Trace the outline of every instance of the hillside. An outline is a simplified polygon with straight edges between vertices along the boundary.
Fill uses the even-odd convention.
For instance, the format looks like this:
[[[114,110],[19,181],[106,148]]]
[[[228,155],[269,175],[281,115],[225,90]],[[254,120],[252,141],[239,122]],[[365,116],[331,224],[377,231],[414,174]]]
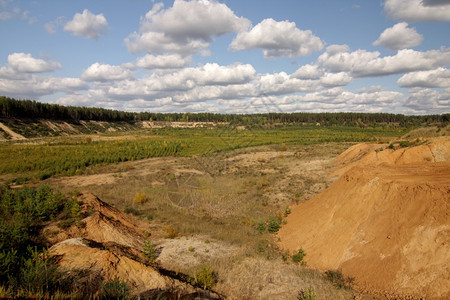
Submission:
[[[341,269],[343,274],[354,278],[358,289],[379,295],[396,297],[407,296],[434,298],[448,298],[450,294],[450,266],[448,258],[450,254],[449,240],[450,236],[449,200],[450,196],[450,138],[442,137],[418,146],[407,148],[380,150],[382,146],[364,144],[353,146],[338,157],[335,162],[340,168],[336,172],[343,175],[327,189],[310,200],[295,206],[287,219],[287,224],[279,231],[280,245],[284,250],[297,251],[301,246],[307,253],[306,262],[311,266],[322,270]]]

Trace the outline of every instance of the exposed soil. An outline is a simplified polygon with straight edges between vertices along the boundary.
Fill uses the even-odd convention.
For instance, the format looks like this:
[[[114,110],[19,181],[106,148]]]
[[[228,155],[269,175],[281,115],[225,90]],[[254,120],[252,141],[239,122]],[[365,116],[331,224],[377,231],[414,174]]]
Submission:
[[[279,231],[280,247],[295,252],[301,247],[307,252],[306,260],[309,265],[323,270],[334,269],[341,269],[344,275],[354,277],[357,288],[372,294],[393,297],[403,297],[407,296],[448,299],[450,295],[450,216],[450,163],[449,159],[450,147],[450,139],[446,137],[431,140],[425,145],[395,150],[386,149],[379,151],[381,145],[357,145],[344,152],[335,162],[341,167],[336,173],[343,175],[327,189],[311,199],[292,208],[292,212],[287,219],[287,224]]]

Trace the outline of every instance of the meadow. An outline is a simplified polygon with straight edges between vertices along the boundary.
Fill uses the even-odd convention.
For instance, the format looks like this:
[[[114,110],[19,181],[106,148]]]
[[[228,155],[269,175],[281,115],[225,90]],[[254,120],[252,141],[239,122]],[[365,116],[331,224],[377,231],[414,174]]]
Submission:
[[[378,127],[374,128],[340,127],[298,126],[277,127],[270,129],[259,128],[243,130],[239,130],[235,127],[195,128],[172,128],[150,129],[126,133],[127,139],[124,133],[102,134],[105,138],[95,141],[90,137],[80,135],[33,139],[20,143],[13,143],[9,142],[0,144],[0,176],[5,175],[10,179],[16,177],[43,180],[53,176],[68,176],[92,173],[99,166],[154,157],[162,157],[173,156],[184,157],[199,156],[219,152],[253,146],[275,144],[298,145],[309,145],[333,142],[362,142],[384,140],[401,135],[406,132],[406,128]]]

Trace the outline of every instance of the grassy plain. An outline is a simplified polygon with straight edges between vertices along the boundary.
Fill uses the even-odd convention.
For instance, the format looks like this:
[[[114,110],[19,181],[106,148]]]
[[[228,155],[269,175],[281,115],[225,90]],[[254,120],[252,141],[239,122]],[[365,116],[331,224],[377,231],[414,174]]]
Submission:
[[[226,127],[186,129],[176,128],[148,129],[134,132],[103,134],[99,136],[85,135],[63,136],[0,144],[0,181],[16,184],[38,185],[43,181],[56,189],[68,194],[75,190],[92,192],[105,201],[152,224],[151,238],[156,245],[166,245],[168,236],[177,241],[177,250],[182,252],[164,263],[176,270],[194,276],[200,264],[208,264],[218,275],[219,281],[216,288],[223,293],[236,298],[283,298],[295,296],[300,290],[314,289],[319,299],[345,299],[351,297],[351,291],[334,288],[319,272],[294,264],[290,258],[291,253],[282,253],[276,248],[274,232],[282,225],[292,205],[308,199],[328,186],[335,178],[329,175],[332,159],[354,143],[367,141],[385,143],[404,135],[408,130],[388,127],[370,128],[302,126],[288,126],[268,129],[244,129]],[[221,245],[217,251],[204,255],[199,264],[198,259],[202,241]],[[230,255],[227,247],[239,250]],[[170,247],[162,247],[163,255]]]

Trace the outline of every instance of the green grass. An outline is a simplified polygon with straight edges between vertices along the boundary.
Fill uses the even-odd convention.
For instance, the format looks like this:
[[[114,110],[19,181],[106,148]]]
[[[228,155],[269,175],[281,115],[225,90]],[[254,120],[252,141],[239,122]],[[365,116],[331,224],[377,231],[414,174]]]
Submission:
[[[273,144],[300,145],[311,145],[332,142],[360,142],[375,141],[381,137],[397,137],[405,134],[406,129],[379,128],[329,127],[303,126],[289,126],[281,128],[268,129],[236,130],[230,127],[206,129],[166,128],[139,132],[134,139],[121,139],[120,135],[112,135],[113,140],[91,142],[77,137],[66,137],[42,144],[4,143],[0,145],[0,174],[27,174],[42,180],[56,175],[69,176],[79,174],[85,174],[90,167],[96,166],[143,159],[153,157],[202,155],[252,146]]]

